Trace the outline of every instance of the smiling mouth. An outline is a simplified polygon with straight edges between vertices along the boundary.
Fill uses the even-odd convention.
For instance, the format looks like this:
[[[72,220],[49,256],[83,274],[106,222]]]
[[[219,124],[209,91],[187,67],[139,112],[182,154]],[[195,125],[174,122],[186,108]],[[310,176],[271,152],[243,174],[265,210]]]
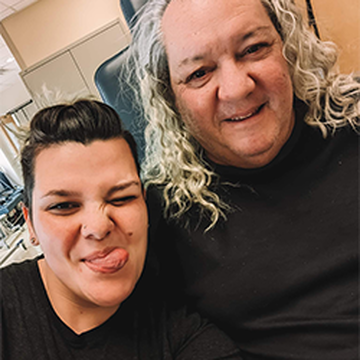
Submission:
[[[243,116],[242,116],[231,118],[226,119],[225,121],[232,122],[238,122],[243,121],[259,113],[264,106],[266,104],[263,104],[255,110],[250,113]]]

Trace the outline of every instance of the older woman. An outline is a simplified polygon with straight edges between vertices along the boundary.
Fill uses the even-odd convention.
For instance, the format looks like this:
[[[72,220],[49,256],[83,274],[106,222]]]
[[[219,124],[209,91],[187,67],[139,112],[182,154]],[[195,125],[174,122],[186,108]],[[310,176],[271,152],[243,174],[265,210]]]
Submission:
[[[163,256],[163,274],[168,277],[168,286],[176,284],[175,292],[180,287],[199,312],[207,316],[235,340],[248,359],[332,359],[358,359],[358,183],[358,154],[360,114],[360,85],[354,75],[339,74],[334,66],[338,54],[332,43],[320,41],[307,27],[294,0],[151,0],[145,5],[134,29],[129,69],[135,76],[145,116],[148,121],[145,172],[145,182],[156,186],[158,196],[164,205],[166,220],[160,224],[158,253]],[[150,203],[152,192],[148,189],[148,199]]]
[[[1,358],[9,360],[42,359],[203,359],[240,358],[232,343],[217,329],[177,306],[165,306],[161,298],[161,292],[152,279],[151,266],[142,274],[147,251],[148,218],[143,188],[139,176],[135,144],[131,135],[123,129],[119,118],[110,107],[95,101],[82,100],[68,105],[60,105],[42,110],[34,117],[21,157],[25,187],[24,213],[33,245],[40,244],[44,255],[37,259],[9,266],[1,270]]]

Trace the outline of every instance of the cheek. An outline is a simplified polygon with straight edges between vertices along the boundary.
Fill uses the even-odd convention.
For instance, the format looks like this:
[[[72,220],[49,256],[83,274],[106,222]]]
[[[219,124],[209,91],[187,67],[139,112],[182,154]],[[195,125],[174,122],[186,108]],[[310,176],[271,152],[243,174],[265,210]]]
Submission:
[[[41,247],[44,252],[51,253],[49,252],[55,253],[64,252],[68,249],[74,244],[76,237],[77,231],[73,224],[69,221],[54,221],[51,217],[44,215],[46,216],[39,216],[39,220],[34,223],[36,236],[37,236]]]
[[[284,95],[283,96],[283,97],[288,99],[293,97],[293,90],[290,76],[287,70],[288,69],[281,69],[277,78],[278,79],[274,79],[274,86],[277,90],[279,92]]]
[[[119,227],[127,236],[130,241],[134,243],[140,242],[147,234],[148,228],[148,222],[147,209],[145,203],[134,204],[132,207],[127,207],[125,212],[121,207],[116,215],[117,219],[117,223]]]
[[[138,265],[142,268],[145,259],[147,247],[148,237],[148,223],[147,216],[140,216],[137,220],[133,222],[133,226],[129,233],[131,234],[128,238],[131,243],[134,247],[135,252],[138,254],[140,261]]]
[[[148,226],[147,218],[141,217],[137,217],[131,216],[131,219],[127,220],[132,222],[130,222],[126,230],[128,245],[132,255],[133,263],[132,261],[135,276],[137,280],[140,276],[144,266],[147,248],[147,244]]]
[[[293,91],[292,84],[289,71],[288,66],[284,58],[279,56],[270,63],[264,68],[264,74],[263,78],[266,82],[266,86],[269,92],[270,96],[272,95],[277,96],[280,102],[287,100],[293,96]]]
[[[199,118],[205,117],[212,113],[213,109],[216,104],[216,97],[213,92],[210,83],[199,89],[186,88],[178,89],[174,92],[176,101],[175,104],[177,108],[182,116],[187,116]]]
[[[202,138],[205,133],[209,132],[212,124],[211,120],[214,116],[214,112],[212,107],[212,103],[211,99],[208,95],[201,92],[191,92],[187,93],[187,94],[177,98],[176,105],[181,117],[189,131],[194,137],[198,139]]]

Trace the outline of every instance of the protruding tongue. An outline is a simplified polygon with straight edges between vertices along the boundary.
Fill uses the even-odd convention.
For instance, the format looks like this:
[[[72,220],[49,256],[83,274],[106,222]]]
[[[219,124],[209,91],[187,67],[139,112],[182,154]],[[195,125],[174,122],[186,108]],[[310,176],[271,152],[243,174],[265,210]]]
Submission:
[[[127,261],[129,256],[128,252],[125,249],[117,248],[108,253],[105,257],[98,257],[92,260],[86,261],[87,265],[91,268],[96,271],[105,272],[111,271],[116,271],[123,267]]]

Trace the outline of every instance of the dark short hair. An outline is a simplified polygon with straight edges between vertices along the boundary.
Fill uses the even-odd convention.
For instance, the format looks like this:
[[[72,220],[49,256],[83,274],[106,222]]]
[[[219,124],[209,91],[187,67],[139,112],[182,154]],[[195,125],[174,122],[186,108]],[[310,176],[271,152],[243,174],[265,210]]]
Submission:
[[[34,168],[36,156],[43,150],[55,144],[61,144],[67,142],[77,142],[86,145],[96,140],[108,140],[118,138],[124,139],[128,144],[130,148],[137,168],[138,174],[140,174],[140,168],[137,155],[136,143],[129,131],[125,130],[120,118],[113,108],[96,100],[81,99],[72,103],[66,104],[61,104],[45,108],[36,113],[30,123],[30,130],[24,144],[21,154],[21,162],[24,185],[24,204],[29,210],[30,217],[32,217],[32,195],[35,183]]]

